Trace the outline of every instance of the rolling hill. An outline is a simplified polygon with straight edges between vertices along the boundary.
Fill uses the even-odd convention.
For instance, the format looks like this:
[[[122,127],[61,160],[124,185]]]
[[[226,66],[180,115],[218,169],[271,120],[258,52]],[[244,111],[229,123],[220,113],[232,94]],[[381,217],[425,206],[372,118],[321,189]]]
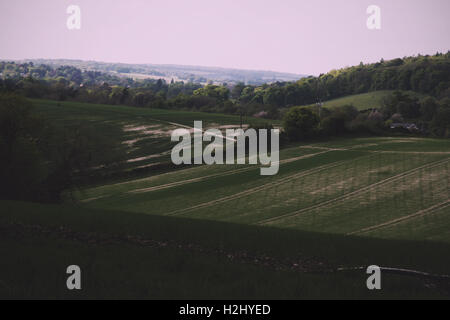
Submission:
[[[30,59],[23,62],[32,62],[36,64],[45,64],[53,66],[73,66],[85,70],[90,70],[106,72],[116,75],[138,79],[152,78],[155,79],[164,79],[169,82],[173,79],[176,81],[191,81],[197,83],[205,84],[210,81],[217,84],[227,83],[232,84],[240,82],[256,85],[281,81],[296,81],[305,76],[300,74],[278,72],[257,70],[247,70],[215,67],[174,65],[142,64],[108,63],[104,62],[74,60],[62,59],[58,60],[38,59]]]
[[[257,165],[201,165],[161,171],[150,169],[135,176],[117,177],[112,181],[102,181],[79,188],[63,203],[50,205],[1,200],[0,231],[0,254],[5,257],[0,264],[0,297],[95,298],[244,298],[248,299],[269,298],[415,298],[448,298],[450,285],[448,281],[450,235],[449,140],[401,136],[391,137],[360,137],[332,139],[328,141],[292,144],[280,151],[280,172],[274,176],[261,176]],[[239,117],[211,114],[39,100],[35,100],[36,112],[56,125],[68,127],[84,122],[95,128],[100,135],[111,135],[123,142],[130,141],[128,159],[139,159],[125,164],[120,170],[128,170],[157,162],[168,162],[168,132],[179,125],[189,125],[192,121],[201,119],[211,127],[239,123]],[[445,276],[418,276],[414,274],[383,273],[383,289],[381,293],[367,290],[365,268],[372,264]],[[81,266],[85,278],[84,289],[78,294],[65,290],[65,266],[76,263]]]

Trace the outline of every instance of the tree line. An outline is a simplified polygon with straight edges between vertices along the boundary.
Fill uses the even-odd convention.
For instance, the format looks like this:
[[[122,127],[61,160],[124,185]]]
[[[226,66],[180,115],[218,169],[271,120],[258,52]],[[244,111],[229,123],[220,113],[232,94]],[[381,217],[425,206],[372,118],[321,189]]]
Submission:
[[[190,82],[172,81],[168,83],[164,80],[147,79],[135,80],[97,71],[83,70],[70,66],[62,66],[54,68],[48,65],[35,65],[31,62],[20,64],[12,62],[0,62],[0,89],[18,92],[28,97],[110,104],[123,104],[141,107],[152,107],[227,113],[253,115],[274,119],[281,119],[289,107],[307,105],[345,96],[379,90],[392,90],[413,91],[432,96],[439,100],[450,96],[450,51],[445,54],[438,53],[432,56],[424,55],[401,58],[369,64],[361,63],[357,66],[334,70],[316,77],[307,77],[294,82],[279,82],[257,86],[241,83],[231,86],[226,84],[218,85],[209,84],[204,86]]]

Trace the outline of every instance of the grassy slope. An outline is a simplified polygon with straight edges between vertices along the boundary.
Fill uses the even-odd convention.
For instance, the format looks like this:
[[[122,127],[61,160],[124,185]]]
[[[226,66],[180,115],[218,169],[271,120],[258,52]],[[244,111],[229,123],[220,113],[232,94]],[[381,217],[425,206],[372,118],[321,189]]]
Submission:
[[[363,138],[359,139],[341,139],[300,148],[295,147],[281,151],[281,165],[279,174],[272,176],[260,176],[258,167],[246,166],[201,166],[153,177],[82,190],[77,196],[83,201],[83,205],[88,207],[142,213],[179,216],[249,224],[264,224],[286,228],[342,234],[357,232],[369,236],[384,236],[395,239],[397,229],[399,238],[414,239],[432,239],[450,242],[449,234],[444,227],[450,227],[449,206],[414,216],[410,216],[439,204],[448,202],[449,196],[448,174],[450,147],[449,140],[405,138]],[[390,234],[365,230],[386,223],[390,224],[376,229],[391,228]],[[416,233],[415,224],[425,218],[428,223],[421,224],[421,231]],[[395,219],[406,219],[398,224]],[[437,222],[442,228],[436,229]]]
[[[240,116],[212,113],[170,110],[153,108],[142,108],[117,105],[107,105],[73,102],[61,102],[50,100],[32,99],[33,103],[49,118],[61,119],[65,121],[71,121],[67,119],[91,120],[93,118],[101,118],[105,121],[118,120],[137,122],[141,119],[150,119],[163,122],[173,122],[192,127],[195,120],[202,120],[205,126],[213,124],[225,125],[234,124],[240,124]],[[250,117],[246,119],[252,122],[263,122],[266,120]]]
[[[379,90],[381,91],[376,91],[348,96],[327,101],[324,102],[324,107],[331,108],[339,106],[348,105],[352,105],[359,110],[364,110],[372,108],[381,108],[383,99],[388,96],[394,92],[393,90]],[[415,96],[420,98],[420,94],[408,91],[407,93]]]
[[[116,139],[127,145],[127,158],[129,162],[123,164],[116,170],[128,172],[133,169],[140,169],[157,164],[170,164],[170,151],[175,144],[170,141],[170,131],[180,127],[178,124],[185,126],[193,126],[195,120],[202,120],[204,129],[211,127],[217,127],[221,125],[238,125],[240,121],[240,116],[211,113],[180,111],[112,105],[106,105],[72,102],[60,102],[48,100],[32,99],[36,113],[56,125],[71,128],[81,125],[87,126],[105,136]],[[264,122],[265,120],[254,118],[245,118],[244,121],[249,121],[253,123]]]

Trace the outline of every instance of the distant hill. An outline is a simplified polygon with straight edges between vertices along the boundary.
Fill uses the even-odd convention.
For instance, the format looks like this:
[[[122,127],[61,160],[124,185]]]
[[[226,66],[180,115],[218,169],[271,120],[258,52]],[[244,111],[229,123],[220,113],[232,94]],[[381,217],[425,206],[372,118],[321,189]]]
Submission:
[[[163,79],[169,82],[173,79],[175,81],[187,81],[197,83],[205,84],[209,82],[216,84],[220,84],[224,83],[231,84],[235,84],[239,82],[243,82],[247,84],[258,85],[268,83],[290,81],[296,81],[306,76],[301,74],[286,73],[270,71],[246,70],[214,67],[176,65],[140,64],[110,63],[91,61],[60,59],[28,59],[23,62],[32,62],[35,64],[44,64],[54,66],[73,66],[83,70],[100,71],[110,73],[115,75],[137,79],[153,78],[154,79]]]

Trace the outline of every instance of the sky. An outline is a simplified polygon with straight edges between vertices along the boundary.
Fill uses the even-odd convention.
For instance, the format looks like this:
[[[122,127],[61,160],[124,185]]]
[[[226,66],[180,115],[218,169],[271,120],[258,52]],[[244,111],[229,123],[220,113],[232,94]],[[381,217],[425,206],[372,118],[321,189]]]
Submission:
[[[13,0],[0,0],[0,59],[54,59],[63,58],[111,62],[196,65],[259,70],[267,70],[316,75],[347,66],[418,54],[431,54],[450,51],[450,19],[446,16],[450,11],[450,0],[444,0],[238,0]],[[370,15],[366,12],[368,5],[377,5],[380,9],[381,30],[369,30],[366,23]],[[67,26],[69,15],[66,11],[69,5],[76,5],[80,7],[81,26],[79,30],[69,30]]]

